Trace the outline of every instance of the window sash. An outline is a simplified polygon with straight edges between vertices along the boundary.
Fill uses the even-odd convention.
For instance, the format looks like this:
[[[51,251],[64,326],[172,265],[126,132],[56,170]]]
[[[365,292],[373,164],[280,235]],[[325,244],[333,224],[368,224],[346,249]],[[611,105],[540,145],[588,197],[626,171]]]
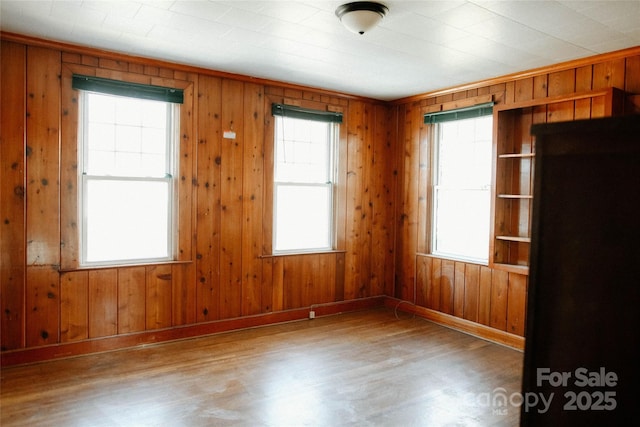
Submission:
[[[109,177],[101,176],[83,175],[82,180],[82,259],[82,265],[91,266],[172,261],[174,254],[173,214],[174,210],[174,187],[172,178]],[[156,197],[162,197],[166,203],[158,203],[159,211],[147,212],[150,203],[158,202],[157,198],[145,201],[144,195],[154,191]],[[136,246],[135,241],[127,240],[135,237],[149,242],[155,240],[157,250],[142,251],[146,248],[142,245]],[[109,227],[109,235],[100,237],[101,230],[96,224],[108,222],[112,224],[116,221],[117,227]],[[94,250],[93,238],[101,238],[101,243],[110,246],[101,250]],[[101,185],[103,190],[98,193],[100,199],[95,201],[91,190],[96,185]],[[113,187],[111,191],[103,191],[105,187]],[[156,227],[160,227],[166,232],[160,233]],[[139,191],[126,191],[137,188]],[[110,219],[105,219],[107,212]],[[165,220],[157,221],[158,217]],[[105,257],[105,253],[110,255]],[[148,228],[152,225],[153,229]]]
[[[333,213],[334,185],[330,183],[317,184],[311,183],[284,183],[274,182],[274,226],[273,241],[274,253],[292,253],[322,251],[332,250],[334,243],[334,217]],[[303,190],[307,197],[316,190],[324,190],[325,195],[320,195],[321,199],[310,197],[302,203],[298,202],[291,206],[287,205],[287,214],[283,210],[281,198],[282,191],[293,190]],[[295,236],[297,242],[306,237],[316,243],[321,241],[325,244],[307,245],[298,245],[291,243],[292,239],[286,236]],[[282,234],[280,224],[287,224],[288,234]],[[320,218],[313,217],[322,213],[325,214]],[[318,223],[325,226],[318,230]],[[324,205],[325,211],[321,211]]]
[[[92,93],[81,90],[80,99],[81,117],[79,123],[79,136],[81,140],[79,147],[80,166],[78,170],[80,175],[80,193],[82,198],[78,206],[80,210],[80,266],[121,265],[173,261],[176,252],[174,235],[176,230],[175,186],[177,142],[177,126],[178,109],[177,105],[166,104],[166,132],[163,137],[164,143],[163,155],[164,161],[164,171],[153,176],[133,176],[129,174],[119,174],[109,170],[104,173],[88,173],[89,157],[89,138],[88,131],[89,109],[87,98]],[[136,245],[123,246],[122,250],[113,251],[111,257],[96,256],[90,247],[93,237],[90,233],[99,233],[97,228],[92,227],[92,218],[89,218],[89,211],[94,205],[90,206],[92,184],[128,185],[122,188],[121,195],[126,201],[122,210],[126,210],[140,202],[144,197],[127,197],[126,190],[130,186],[143,188],[148,183],[147,192],[153,187],[157,192],[158,184],[164,188],[160,195],[165,201],[157,212],[150,213],[151,220],[158,216],[165,219],[156,223],[161,233],[146,231],[149,241],[157,240],[159,250],[141,252],[135,256],[127,256],[127,251]],[[135,217],[135,209],[132,213],[132,219],[138,219],[139,229],[130,230],[133,236],[138,231],[142,236],[146,225],[153,222]],[[117,235],[119,227],[108,227]],[[116,207],[124,205],[115,200],[116,210],[111,212],[119,212]],[[146,206],[140,205],[138,211],[144,211]],[[113,153],[119,153],[114,147]],[[163,237],[158,240],[158,233]],[[99,217],[94,220],[105,220]],[[107,236],[106,242],[112,237]]]
[[[325,162],[318,163],[316,178],[302,175],[298,177],[293,174],[281,174],[278,168],[280,164],[280,153],[285,143],[295,144],[297,140],[303,142],[307,140],[303,137],[299,138],[292,136],[287,139],[286,131],[283,127],[289,117],[276,117],[276,123],[274,137],[274,171],[272,241],[274,253],[299,253],[316,252],[333,250],[336,241],[334,224],[335,218],[334,206],[335,190],[334,178],[336,165],[335,156],[338,131],[338,125],[329,121],[320,121],[327,126],[326,139],[309,138],[318,144],[322,141]],[[283,207],[283,194],[306,189],[309,194],[317,193],[311,199],[297,203],[291,202],[291,206]],[[297,236],[301,239],[308,238],[307,244],[297,244],[293,238],[288,242],[286,236]],[[301,122],[300,118],[296,117],[296,122]],[[323,212],[322,216],[318,217],[318,212]],[[284,233],[286,223],[286,230],[293,230]],[[304,160],[300,163],[304,166]],[[323,194],[318,196],[319,191]]]
[[[490,169],[486,183],[472,184],[466,180],[453,180],[461,185],[441,185],[439,181],[442,167],[441,160],[438,155],[443,141],[441,122],[432,125],[433,155],[432,188],[432,196],[431,253],[440,256],[484,264],[488,263],[489,249],[490,201]],[[445,214],[443,206],[455,206],[454,210],[450,208]],[[486,236],[477,232],[479,230],[486,230]],[[486,155],[490,156],[490,146]],[[452,238],[449,242],[442,238]],[[480,208],[481,212],[471,211]],[[482,116],[469,118],[478,118]]]

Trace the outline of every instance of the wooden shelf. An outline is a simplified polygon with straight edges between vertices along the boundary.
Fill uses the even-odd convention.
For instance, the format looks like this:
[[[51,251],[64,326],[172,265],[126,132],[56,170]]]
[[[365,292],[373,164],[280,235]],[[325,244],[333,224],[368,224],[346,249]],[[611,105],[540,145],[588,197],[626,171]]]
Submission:
[[[506,154],[502,154],[498,155],[499,158],[506,159],[516,159],[531,158],[535,157],[535,153],[504,153]]]
[[[624,92],[615,88],[607,88],[600,90],[579,92],[523,101],[498,104],[493,108],[494,120],[492,206],[493,221],[491,230],[490,265],[495,268],[521,274],[528,274],[528,267],[531,244],[531,235],[531,221],[534,197],[533,189],[536,143],[535,138],[530,131],[532,125],[544,123],[548,120],[558,120],[575,116],[573,111],[565,116],[549,116],[546,106],[560,103],[559,109],[575,108],[578,103],[569,101],[590,100],[598,100],[586,105],[597,105],[596,115],[612,116],[621,113],[624,106]],[[534,108],[543,106],[543,109]]]
[[[530,237],[512,236],[503,235],[502,235],[495,236],[496,239],[501,240],[517,242],[530,243],[531,240]]]
[[[531,195],[511,194],[500,194],[496,197],[503,199],[531,199],[534,197]]]
[[[496,269],[524,275],[528,275],[529,273],[529,267],[525,265],[508,264],[502,263],[495,263],[491,266]]]

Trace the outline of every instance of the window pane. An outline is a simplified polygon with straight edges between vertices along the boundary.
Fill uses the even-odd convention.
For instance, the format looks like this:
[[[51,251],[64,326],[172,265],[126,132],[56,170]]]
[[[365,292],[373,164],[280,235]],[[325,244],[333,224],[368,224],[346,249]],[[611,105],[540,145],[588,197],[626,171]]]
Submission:
[[[88,113],[86,123],[86,151],[84,169],[85,173],[92,175],[145,177],[164,177],[170,173],[167,150],[169,132],[169,104],[163,102],[90,93],[86,93],[86,98]]]
[[[433,252],[440,255],[464,258],[484,262],[488,261],[490,215],[491,152],[492,136],[492,115],[476,118],[445,122],[437,124],[436,168],[434,180],[434,193]]]
[[[275,250],[280,251],[286,250],[331,248],[331,185],[319,186],[294,186],[279,184],[276,186],[275,203]]]
[[[331,130],[334,125],[330,123],[319,122],[281,117],[276,117],[276,170],[275,181],[283,182],[327,183],[330,179],[330,171],[329,167],[331,152],[330,146]]]
[[[438,147],[438,186],[477,188],[490,185],[491,169],[491,158],[492,116],[487,117],[447,122],[439,124],[440,130],[440,139]]]
[[[435,196],[436,215],[437,220],[435,232],[435,252],[441,254],[481,260],[488,260],[489,234],[490,196],[489,190],[456,190],[436,189]]]
[[[90,262],[121,260],[166,258],[170,257],[169,228],[170,185],[168,181],[127,181],[86,179],[86,188],[86,257],[85,261]]]

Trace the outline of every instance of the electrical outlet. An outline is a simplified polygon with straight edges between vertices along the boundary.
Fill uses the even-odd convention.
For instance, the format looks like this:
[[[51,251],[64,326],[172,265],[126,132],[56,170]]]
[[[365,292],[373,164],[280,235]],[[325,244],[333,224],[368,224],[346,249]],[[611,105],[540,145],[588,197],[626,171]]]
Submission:
[[[314,319],[315,317],[315,312],[314,310],[310,310],[309,313],[309,319]]]

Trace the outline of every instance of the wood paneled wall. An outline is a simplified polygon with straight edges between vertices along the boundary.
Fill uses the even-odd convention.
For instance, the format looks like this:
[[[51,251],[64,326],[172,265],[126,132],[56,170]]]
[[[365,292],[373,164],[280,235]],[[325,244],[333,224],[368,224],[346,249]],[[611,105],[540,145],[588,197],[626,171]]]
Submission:
[[[233,319],[373,296],[396,297],[440,313],[521,336],[525,322],[526,276],[429,256],[427,235],[429,226],[427,178],[430,165],[427,134],[421,114],[431,105],[490,95],[503,104],[613,86],[635,94],[640,93],[640,51],[594,58],[593,63],[551,68],[519,78],[500,78],[492,81],[386,103],[274,82],[265,82],[205,70],[49,43],[34,43],[3,39],[1,55],[0,178],[1,341],[2,351],[36,348],[52,344],[92,342],[96,338],[125,336],[146,331],[175,330],[183,326]],[[76,71],[128,81],[172,83],[185,89],[185,103],[181,110],[178,257],[175,263],[80,270],[77,265],[77,96],[70,88],[70,74]],[[284,102],[344,112],[340,140],[336,206],[337,250],[331,253],[271,256],[273,131],[270,102]],[[543,122],[602,116],[605,106],[587,99],[536,107],[533,115]],[[628,112],[640,112],[637,96],[625,106]],[[222,138],[225,130],[234,130],[236,139]]]
[[[393,173],[393,108],[383,103],[292,86],[263,83],[149,61],[79,49],[71,51],[2,40],[1,81],[1,237],[2,261],[1,276],[2,350],[8,351],[170,328],[281,311],[384,294],[393,290],[395,181]],[[165,264],[86,269],[78,268],[77,167],[77,93],[71,89],[70,78],[73,72],[142,83],[172,85],[185,89],[185,102],[181,108],[178,243],[177,262]],[[335,253],[276,256],[271,255],[272,159],[273,130],[270,103],[275,101],[343,111],[345,120],[341,128],[337,207],[338,245]],[[222,137],[226,129],[236,132],[235,140]]]
[[[524,336],[527,276],[495,269],[484,266],[438,258],[428,255],[429,211],[429,189],[427,185],[430,165],[430,143],[427,125],[423,124],[423,115],[430,106],[447,103],[462,103],[475,97],[491,95],[497,104],[506,105],[613,87],[624,90],[628,94],[640,94],[640,49],[635,48],[629,53],[614,53],[593,58],[593,62],[573,67],[569,64],[549,68],[538,73],[530,72],[527,77],[497,79],[486,84],[471,85],[462,90],[451,89],[396,102],[398,118],[398,149],[396,153],[399,177],[397,197],[398,220],[397,227],[395,297],[412,302],[419,306],[464,319],[520,336]],[[531,123],[562,121],[601,117],[605,114],[604,99],[600,97],[545,104],[530,108]],[[627,97],[623,112],[629,114],[639,114],[638,97]]]

